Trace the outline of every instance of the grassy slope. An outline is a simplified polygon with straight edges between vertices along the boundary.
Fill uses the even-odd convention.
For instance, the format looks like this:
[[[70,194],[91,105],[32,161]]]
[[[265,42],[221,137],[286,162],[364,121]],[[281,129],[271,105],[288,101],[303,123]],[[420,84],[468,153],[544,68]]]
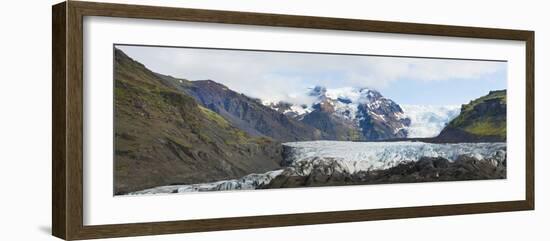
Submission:
[[[452,128],[464,131],[475,136],[494,136],[506,140],[506,90],[501,90],[499,91],[492,91],[487,95],[474,100],[467,104],[462,106],[460,115],[451,121],[445,129]]]
[[[252,172],[262,172],[278,168],[281,156],[279,144],[267,138],[253,138],[233,126],[217,114],[197,104],[193,98],[176,89],[140,63],[134,61],[119,50],[115,52],[115,160],[115,193],[124,193],[161,185],[206,182],[239,177]]]

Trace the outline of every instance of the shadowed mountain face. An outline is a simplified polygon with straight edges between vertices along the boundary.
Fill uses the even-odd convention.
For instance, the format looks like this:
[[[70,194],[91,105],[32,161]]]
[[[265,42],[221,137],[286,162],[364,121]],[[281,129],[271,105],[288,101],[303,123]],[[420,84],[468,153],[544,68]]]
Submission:
[[[358,109],[359,121],[360,119],[359,125],[365,140],[379,140],[386,139],[407,137],[407,132],[405,128],[410,125],[410,119],[405,117],[402,109],[398,104],[391,100],[382,96],[379,92],[373,90],[369,90],[367,96],[369,102],[359,105]]]
[[[488,94],[472,101],[468,104],[462,105],[460,114],[447,125],[435,139],[441,142],[474,141],[486,141],[490,142],[499,141],[506,141],[506,116],[507,112],[506,101],[506,90],[500,90],[498,91],[492,91]]]
[[[115,50],[115,193],[120,194],[164,185],[209,182],[241,177],[254,172],[260,173],[278,168],[281,160],[281,147],[279,143],[269,138],[261,137],[252,137],[238,128],[218,114],[204,107],[174,84],[185,85],[186,81],[174,79],[170,81],[168,77],[159,75],[150,71],[141,64],[131,59],[119,50]],[[242,104],[240,108],[228,108],[246,116],[247,106]]]

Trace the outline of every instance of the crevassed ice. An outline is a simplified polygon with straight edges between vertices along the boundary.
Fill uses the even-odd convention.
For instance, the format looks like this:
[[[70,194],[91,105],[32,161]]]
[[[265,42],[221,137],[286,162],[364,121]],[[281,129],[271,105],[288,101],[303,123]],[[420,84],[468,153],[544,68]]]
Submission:
[[[305,142],[292,142],[284,143],[285,146],[291,147],[291,154],[287,158],[286,163],[310,161],[316,158],[330,158],[339,161],[341,165],[346,167],[348,172],[353,173],[359,171],[382,169],[390,168],[404,162],[413,161],[417,161],[422,157],[441,157],[452,161],[461,155],[471,156],[477,159],[492,158],[501,158],[505,156],[506,148],[506,143],[467,143],[445,144],[438,144],[419,142],[355,142],[333,141],[307,141]]]

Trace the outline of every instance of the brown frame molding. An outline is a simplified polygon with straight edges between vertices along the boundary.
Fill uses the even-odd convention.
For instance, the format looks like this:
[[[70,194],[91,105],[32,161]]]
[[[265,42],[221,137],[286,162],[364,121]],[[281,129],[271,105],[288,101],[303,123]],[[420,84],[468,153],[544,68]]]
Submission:
[[[54,236],[68,240],[179,233],[301,225],[408,218],[528,210],[534,210],[534,31],[407,23],[318,17],[191,9],[72,1],[68,1],[52,6],[52,99],[53,105],[52,122],[52,232]],[[307,28],[443,36],[526,41],[526,47],[526,158],[526,199],[498,202],[361,210],[227,218],[129,224],[83,226],[83,101],[82,97],[83,83],[83,16],[100,16],[219,23]]]

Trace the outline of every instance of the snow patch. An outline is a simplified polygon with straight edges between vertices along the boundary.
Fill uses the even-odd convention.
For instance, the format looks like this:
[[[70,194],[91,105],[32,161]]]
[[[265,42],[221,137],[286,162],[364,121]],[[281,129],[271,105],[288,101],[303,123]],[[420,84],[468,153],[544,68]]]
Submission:
[[[311,112],[314,110],[310,107],[306,106],[305,107],[301,105],[293,105],[289,108],[291,109],[284,112],[286,113],[289,112],[293,112],[300,116]]]

